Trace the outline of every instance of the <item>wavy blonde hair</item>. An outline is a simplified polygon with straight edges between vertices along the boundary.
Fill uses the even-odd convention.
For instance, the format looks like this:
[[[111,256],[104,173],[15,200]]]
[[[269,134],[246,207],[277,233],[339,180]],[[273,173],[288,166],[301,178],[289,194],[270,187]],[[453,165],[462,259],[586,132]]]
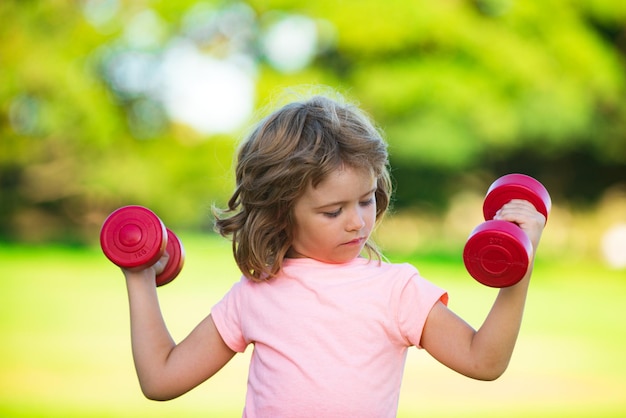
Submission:
[[[292,243],[293,237],[293,208],[296,201],[305,191],[308,186],[316,187],[333,171],[345,166],[373,173],[377,180],[376,201],[376,223],[380,221],[389,207],[392,185],[389,174],[387,146],[380,133],[367,116],[354,105],[318,95],[308,99],[289,103],[263,119],[240,146],[237,157],[236,174],[236,188],[225,210],[214,208],[215,229],[223,236],[232,238],[234,258],[242,273],[251,280],[260,281],[273,277],[280,271],[284,258]],[[382,256],[373,242],[367,241],[366,249],[370,258],[374,255],[380,260]]]

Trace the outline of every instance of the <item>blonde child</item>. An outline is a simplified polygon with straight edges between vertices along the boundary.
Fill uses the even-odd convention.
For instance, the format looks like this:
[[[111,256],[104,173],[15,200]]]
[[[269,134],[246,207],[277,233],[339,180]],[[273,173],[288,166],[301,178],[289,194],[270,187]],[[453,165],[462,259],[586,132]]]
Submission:
[[[501,289],[484,323],[477,331],[447,308],[448,293],[421,277],[412,265],[386,263],[369,236],[388,208],[391,192],[386,144],[371,121],[353,105],[322,96],[287,104],[263,119],[240,147],[236,170],[236,188],[225,211],[217,211],[216,230],[232,239],[234,258],[243,275],[203,321],[178,345],[171,339],[159,309],[154,277],[164,266],[167,256],[151,267],[141,271],[124,270],[129,296],[133,355],[141,388],[147,398],[161,400],[176,398],[213,376],[237,353],[253,345],[243,417],[395,417],[407,348],[421,347],[445,366],[474,379],[491,380],[500,377],[509,363],[520,327],[532,267],[517,285]],[[513,200],[500,210],[495,218],[518,223],[537,248],[546,219],[527,201]]]

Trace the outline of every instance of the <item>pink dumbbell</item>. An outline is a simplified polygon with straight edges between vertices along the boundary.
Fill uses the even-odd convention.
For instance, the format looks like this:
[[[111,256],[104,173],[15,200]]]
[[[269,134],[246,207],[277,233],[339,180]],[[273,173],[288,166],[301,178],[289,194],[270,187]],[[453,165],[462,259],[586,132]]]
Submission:
[[[465,246],[463,254],[464,263],[468,272],[479,282],[488,286],[500,288],[514,285],[525,275],[533,252],[532,244],[525,233],[514,223],[504,221],[492,220],[496,212],[505,204],[514,199],[526,200],[533,204],[537,210],[547,218],[551,208],[551,199],[548,192],[540,182],[533,178],[522,174],[508,174],[496,180],[489,188],[483,203],[483,213],[486,221],[475,228],[471,233]]]
[[[155,264],[163,255],[166,250],[170,258],[163,271],[156,278],[156,285],[161,286],[170,282],[181,272],[184,262],[184,251],[181,241],[171,230],[167,229],[161,220],[149,209],[139,206],[126,206],[116,210],[109,215],[103,224],[100,235],[100,243],[105,256],[116,265],[126,268],[144,268]]]

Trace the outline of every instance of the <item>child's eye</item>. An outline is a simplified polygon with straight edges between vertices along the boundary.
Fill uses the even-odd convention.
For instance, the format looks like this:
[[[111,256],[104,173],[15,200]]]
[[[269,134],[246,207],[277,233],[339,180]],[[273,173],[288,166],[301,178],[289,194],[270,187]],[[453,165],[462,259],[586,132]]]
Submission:
[[[366,207],[372,205],[375,201],[375,199],[373,197],[365,201],[361,201],[360,204],[362,207]]]
[[[341,208],[338,209],[338,210],[331,212],[324,212],[323,215],[330,218],[334,218],[339,216],[341,212]]]

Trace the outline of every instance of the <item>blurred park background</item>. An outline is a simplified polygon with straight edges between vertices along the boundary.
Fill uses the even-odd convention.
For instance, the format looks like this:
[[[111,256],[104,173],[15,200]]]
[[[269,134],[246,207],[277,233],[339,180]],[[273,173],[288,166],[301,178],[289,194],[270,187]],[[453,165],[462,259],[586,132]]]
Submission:
[[[410,261],[451,293],[451,304],[479,325],[494,295],[465,276],[460,255],[469,231],[482,221],[481,201],[490,183],[504,173],[521,172],[538,178],[551,192],[553,207],[541,246],[518,355],[503,380],[488,385],[462,380],[416,356],[410,357],[400,415],[413,417],[420,410],[435,416],[558,416],[621,416],[626,413],[626,312],[623,301],[626,296],[626,3],[612,0],[360,0],[250,0],[246,1],[84,0],[3,0],[0,4],[0,265],[4,282],[0,302],[0,329],[6,339],[0,354],[0,416],[238,416],[245,387],[245,359],[199,390],[167,405],[144,402],[136,384],[130,358],[123,281],[98,250],[98,232],[106,215],[119,206],[136,203],[150,207],[183,238],[188,254],[183,278],[161,291],[165,313],[177,337],[183,337],[238,277],[225,243],[211,231],[210,205],[224,205],[233,187],[233,154],[239,141],[263,112],[283,99],[285,90],[310,91],[326,85],[358,103],[382,128],[389,143],[396,189],[392,212],[376,235],[391,260]],[[216,270],[224,275],[221,281],[206,282]],[[425,374],[425,383],[409,375]]]

